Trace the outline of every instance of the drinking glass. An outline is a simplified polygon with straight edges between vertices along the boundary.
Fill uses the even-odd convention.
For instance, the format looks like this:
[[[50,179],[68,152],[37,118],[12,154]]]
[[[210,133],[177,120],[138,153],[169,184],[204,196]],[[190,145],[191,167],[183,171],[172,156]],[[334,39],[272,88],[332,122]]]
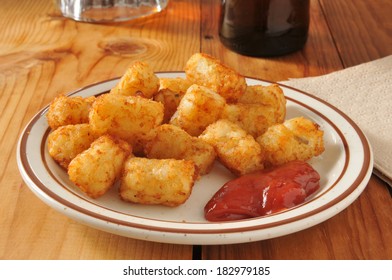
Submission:
[[[64,16],[77,21],[94,22],[114,22],[125,21],[138,18],[160,12],[167,6],[169,0],[56,0],[58,7]]]

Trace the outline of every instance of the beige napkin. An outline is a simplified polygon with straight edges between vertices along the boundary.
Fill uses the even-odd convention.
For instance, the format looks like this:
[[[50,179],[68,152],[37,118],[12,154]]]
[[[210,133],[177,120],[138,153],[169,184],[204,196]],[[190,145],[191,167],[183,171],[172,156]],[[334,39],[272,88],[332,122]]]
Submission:
[[[368,138],[374,153],[374,173],[392,186],[392,112],[392,55],[374,61],[362,64],[329,74],[322,76],[297,79],[291,79],[280,83],[297,88],[321,98],[340,109],[350,117],[362,130]]]

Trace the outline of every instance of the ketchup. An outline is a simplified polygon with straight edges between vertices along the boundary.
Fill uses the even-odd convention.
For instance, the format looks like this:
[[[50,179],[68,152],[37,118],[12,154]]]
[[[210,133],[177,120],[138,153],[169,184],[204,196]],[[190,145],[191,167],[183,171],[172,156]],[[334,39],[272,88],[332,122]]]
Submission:
[[[301,161],[293,161],[277,167],[254,172],[229,181],[220,188],[206,205],[204,209],[205,218],[210,221],[221,221],[236,220],[262,216],[281,211],[295,206],[304,202],[307,197],[319,189],[319,183],[320,177],[317,171],[312,168],[308,163]]]

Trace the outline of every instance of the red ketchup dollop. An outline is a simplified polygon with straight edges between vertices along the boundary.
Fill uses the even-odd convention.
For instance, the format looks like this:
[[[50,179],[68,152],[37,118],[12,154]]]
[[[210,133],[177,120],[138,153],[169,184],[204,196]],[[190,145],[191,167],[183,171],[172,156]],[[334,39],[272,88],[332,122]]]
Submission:
[[[320,175],[308,163],[301,161],[293,161],[283,165],[269,169],[254,172],[229,181],[219,189],[206,205],[204,209],[205,218],[210,221],[226,221],[243,219],[262,216],[282,211],[295,206],[304,202],[307,197],[312,194],[320,188]]]

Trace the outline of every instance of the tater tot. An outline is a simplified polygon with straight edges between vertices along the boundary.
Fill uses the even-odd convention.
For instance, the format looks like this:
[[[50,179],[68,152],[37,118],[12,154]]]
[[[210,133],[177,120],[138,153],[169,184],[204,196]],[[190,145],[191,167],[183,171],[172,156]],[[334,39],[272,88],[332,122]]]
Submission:
[[[57,162],[64,168],[67,169],[70,162],[75,157],[80,153],[89,148],[91,144],[97,137],[97,136],[92,130],[89,124],[78,124],[74,125],[68,125],[62,126],[58,128],[49,134],[48,139],[48,151],[51,157]]]
[[[155,127],[161,124],[163,117],[163,106],[161,103],[138,96],[126,96],[109,93],[99,96],[94,103],[89,114],[90,125],[95,132],[102,135],[107,133],[121,138],[129,142],[134,145],[144,138]]]
[[[92,198],[96,198],[101,196],[109,190],[110,188],[120,176],[125,160],[132,152],[131,146],[126,142],[118,138],[107,135],[103,135],[94,141],[89,148],[78,155],[71,161],[68,168],[68,172],[70,180],[85,193]]]
[[[222,119],[226,119],[238,125],[245,130],[254,137],[257,137],[265,132],[270,125],[282,122],[276,118],[275,110],[273,108],[259,104],[248,104],[238,103],[236,104],[227,104],[224,109],[221,116]]]
[[[245,78],[234,70],[221,63],[219,60],[206,54],[200,53],[196,53],[190,57],[186,64],[185,69],[186,77],[193,83],[201,85],[209,88],[216,92],[226,99],[227,102],[232,103],[237,102],[244,93],[247,87]]]
[[[219,119],[225,104],[225,99],[213,91],[203,86],[195,84],[188,88],[179,105],[176,112],[170,120],[170,124],[172,124],[180,127],[191,135],[196,136],[200,135],[207,126]]]
[[[197,176],[196,167],[192,161],[169,159],[151,159],[132,157],[126,160],[120,186],[120,196],[123,200],[141,204],[159,204],[173,207],[183,204],[189,197],[192,191],[195,179]]]
[[[243,175],[254,171],[264,169],[263,163],[264,157],[260,146],[255,139],[239,126],[225,119],[221,119],[207,127],[206,130],[198,137],[213,145],[216,151],[218,159],[222,162],[222,164],[235,174],[238,175]]]
[[[318,125],[310,120],[303,117],[298,117],[286,121],[282,124],[273,125],[262,135],[256,139],[261,146],[265,154],[265,165],[270,166],[276,166],[294,160],[301,160],[305,161],[319,155],[324,151],[323,132]]]
[[[186,92],[188,88],[192,85],[187,79],[179,78],[160,78],[160,87],[158,93],[152,98],[156,101],[158,101],[164,104],[164,116],[163,123],[168,123],[170,119],[175,112],[182,98]]]
[[[210,171],[216,157],[216,153],[213,147],[202,139],[190,136],[187,132],[176,126],[168,124],[164,124],[155,129],[154,137],[145,145],[145,151],[148,158],[165,159],[170,159],[168,158],[190,160],[194,162],[200,175],[206,174]]]
[[[138,61],[133,64],[127,69],[125,73],[121,78],[119,82],[110,92],[113,93],[128,96],[132,96],[139,95],[146,98],[150,98],[158,91],[159,87],[159,78],[155,74],[151,68],[146,62],[142,62]]]
[[[280,86],[276,84],[265,86],[260,85],[248,86],[245,92],[239,100],[239,103],[246,104],[257,104],[262,105],[269,110],[270,118],[274,120],[277,123],[281,123],[285,120],[286,114],[286,99],[283,91]]]
[[[64,96],[62,95],[57,97],[52,101],[50,105],[46,116],[49,126],[53,129],[57,128],[64,125],[86,123],[88,123],[88,116],[91,105],[94,102],[95,98],[94,96],[85,98],[78,96]]]

